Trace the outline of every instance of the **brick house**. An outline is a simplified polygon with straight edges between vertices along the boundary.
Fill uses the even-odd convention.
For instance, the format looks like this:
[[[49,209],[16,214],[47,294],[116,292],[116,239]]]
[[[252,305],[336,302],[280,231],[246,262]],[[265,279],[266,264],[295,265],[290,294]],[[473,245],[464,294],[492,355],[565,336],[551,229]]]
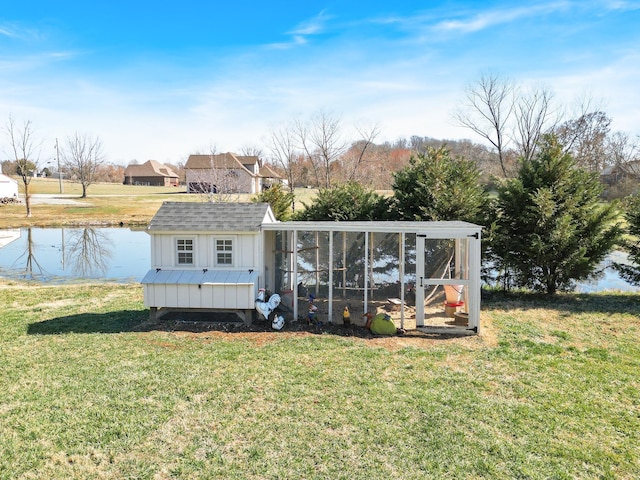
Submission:
[[[170,168],[154,160],[149,160],[142,164],[132,164],[126,167],[125,171],[123,184],[128,185],[168,186],[179,186],[179,176]]]

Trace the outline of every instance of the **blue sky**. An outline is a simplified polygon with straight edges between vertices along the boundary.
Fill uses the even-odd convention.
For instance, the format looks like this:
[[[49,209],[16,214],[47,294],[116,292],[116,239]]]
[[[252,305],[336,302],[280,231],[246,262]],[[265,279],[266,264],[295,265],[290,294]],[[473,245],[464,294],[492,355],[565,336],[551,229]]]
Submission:
[[[55,155],[52,145],[77,131],[100,136],[109,161],[126,165],[131,160],[185,161],[190,152],[239,151],[246,145],[265,146],[270,132],[287,121],[308,118],[320,111],[342,118],[346,136],[352,136],[351,126],[380,125],[380,141],[418,135],[439,138],[477,138],[452,122],[452,111],[462,102],[465,87],[485,73],[495,73],[525,85],[543,85],[554,91],[558,101],[569,108],[586,95],[599,101],[613,120],[613,129],[640,135],[640,0],[546,0],[530,2],[482,1],[308,1],[297,2],[113,1],[105,2],[33,1],[5,3],[0,11],[0,123],[5,124],[10,114],[20,123],[29,119],[44,141],[40,163]]]

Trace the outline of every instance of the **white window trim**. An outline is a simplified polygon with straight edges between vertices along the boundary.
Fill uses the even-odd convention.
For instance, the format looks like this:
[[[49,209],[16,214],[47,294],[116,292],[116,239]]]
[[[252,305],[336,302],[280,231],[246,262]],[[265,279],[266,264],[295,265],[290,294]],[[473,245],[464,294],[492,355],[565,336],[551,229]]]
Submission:
[[[196,238],[192,236],[176,236],[173,240],[174,262],[175,265],[181,267],[192,267],[196,265],[196,249],[197,251],[196,242]],[[192,256],[192,263],[180,263],[179,258],[178,242],[182,240],[187,241],[191,240],[192,244],[192,248],[191,252]]]
[[[235,236],[221,236],[213,238],[213,261],[216,268],[233,268],[236,263],[236,258],[237,240]],[[231,263],[218,263],[218,258],[217,241],[231,241]]]

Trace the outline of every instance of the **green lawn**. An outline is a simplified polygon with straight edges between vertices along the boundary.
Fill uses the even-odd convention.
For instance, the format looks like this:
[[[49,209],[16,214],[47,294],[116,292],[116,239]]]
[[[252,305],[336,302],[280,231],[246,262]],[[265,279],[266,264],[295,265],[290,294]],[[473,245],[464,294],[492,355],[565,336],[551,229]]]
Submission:
[[[391,338],[359,338],[297,331],[236,333],[217,331],[191,333],[148,323],[139,285],[42,286],[0,281],[0,478],[90,479],[95,478],[379,479],[400,478],[640,478],[640,303],[637,295],[564,295],[548,301],[539,297],[495,298],[483,302],[481,337],[435,338],[413,335]]]

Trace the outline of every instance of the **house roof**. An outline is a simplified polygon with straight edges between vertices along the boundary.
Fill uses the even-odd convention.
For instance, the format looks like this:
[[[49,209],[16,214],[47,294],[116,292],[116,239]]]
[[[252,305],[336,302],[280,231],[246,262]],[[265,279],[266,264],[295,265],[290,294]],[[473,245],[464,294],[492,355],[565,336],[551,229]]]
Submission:
[[[178,178],[178,175],[170,168],[154,160],[149,160],[141,165],[134,164],[128,165],[125,170],[125,176],[142,177],[151,177],[153,176]]]
[[[245,156],[237,155],[230,152],[210,155],[208,154],[202,155],[198,154],[190,155],[185,165],[185,169],[209,169],[213,168],[224,169],[234,169],[241,168],[246,169],[245,165],[252,165],[259,164],[259,158],[256,156]]]
[[[605,167],[602,172],[601,176],[607,176],[616,174],[639,175],[640,173],[640,160],[632,160],[627,162],[610,166]]]
[[[0,183],[9,184],[13,184],[17,185],[18,184],[17,180],[14,179],[6,175],[0,173]]]
[[[213,203],[191,202],[164,202],[148,226],[148,230],[154,232],[258,232],[263,224],[276,222],[275,217],[268,203]]]
[[[270,166],[265,164],[260,167],[259,173],[261,177],[268,178],[282,178],[279,174],[274,171]]]

